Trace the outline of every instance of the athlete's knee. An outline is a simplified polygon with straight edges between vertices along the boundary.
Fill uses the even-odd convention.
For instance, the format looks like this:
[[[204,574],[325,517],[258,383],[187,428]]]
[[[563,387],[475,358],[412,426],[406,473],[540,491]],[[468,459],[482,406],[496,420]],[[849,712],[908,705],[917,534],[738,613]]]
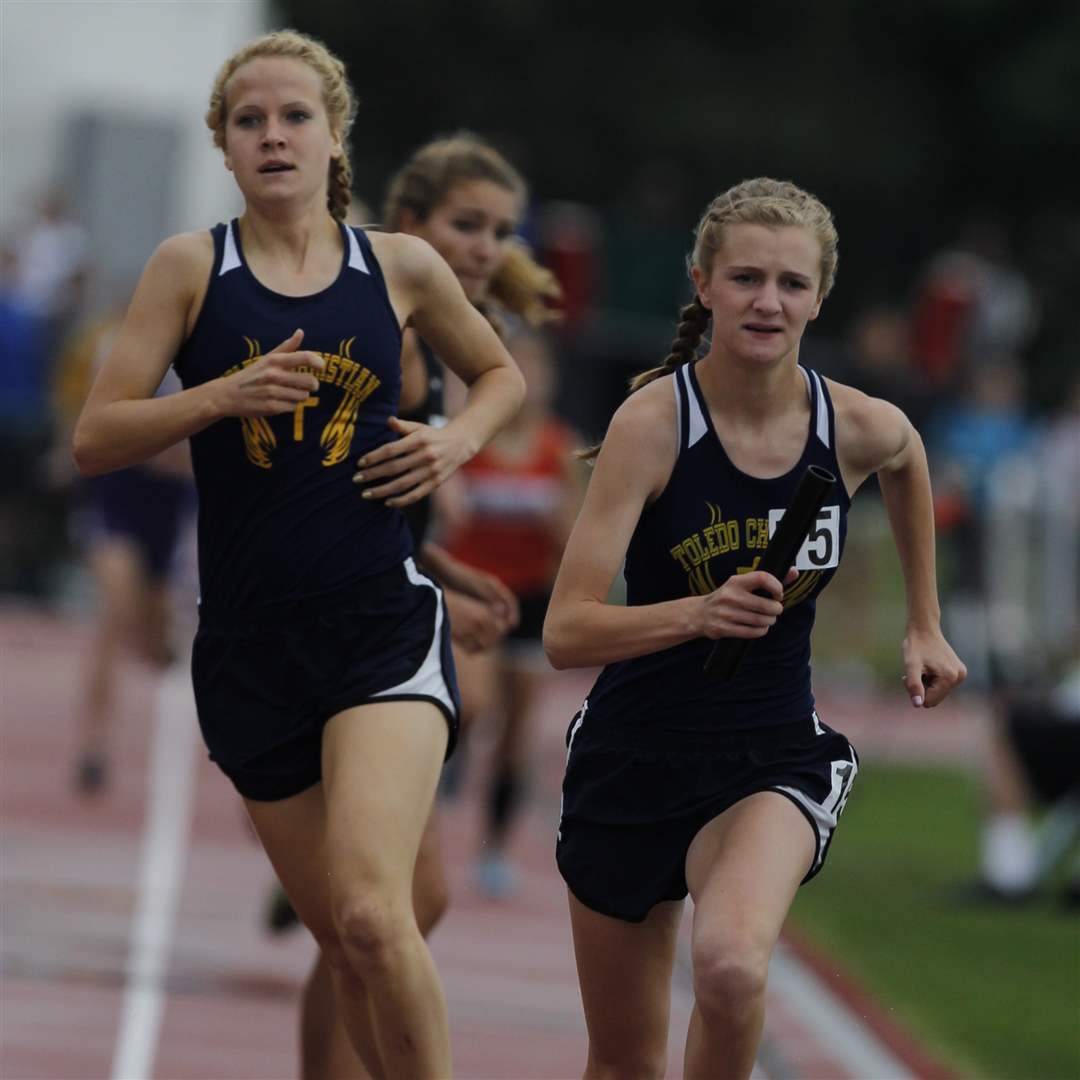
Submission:
[[[765,993],[768,971],[768,951],[751,942],[727,939],[696,942],[693,951],[693,978],[696,1004],[704,1017],[719,1016],[732,1017],[753,1009]]]
[[[340,944],[349,963],[360,974],[389,970],[395,968],[403,949],[407,947],[411,936],[416,933],[415,922],[411,911],[400,912],[387,898],[377,894],[359,893],[345,896],[334,904],[334,922]]]

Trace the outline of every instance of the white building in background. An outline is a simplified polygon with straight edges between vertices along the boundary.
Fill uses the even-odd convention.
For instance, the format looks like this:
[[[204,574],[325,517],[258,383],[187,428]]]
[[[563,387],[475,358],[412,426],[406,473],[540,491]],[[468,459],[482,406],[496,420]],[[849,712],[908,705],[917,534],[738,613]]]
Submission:
[[[32,213],[37,196],[56,185],[65,190],[87,229],[91,250],[101,270],[101,290],[132,282],[156,243],[173,232],[207,227],[238,212],[240,198],[203,121],[212,81],[221,63],[236,46],[270,27],[269,0],[0,0],[0,233],[7,235]]]

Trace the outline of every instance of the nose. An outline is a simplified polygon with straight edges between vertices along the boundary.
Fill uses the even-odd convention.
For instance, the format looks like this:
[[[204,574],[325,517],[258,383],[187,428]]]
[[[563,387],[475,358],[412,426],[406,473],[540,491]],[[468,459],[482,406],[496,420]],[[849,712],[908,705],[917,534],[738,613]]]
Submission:
[[[758,291],[754,299],[754,308],[762,312],[773,314],[780,311],[781,307],[778,287],[775,283],[765,282]]]
[[[284,139],[282,131],[277,121],[272,119],[267,121],[263,134],[262,145],[265,148],[277,147],[284,145]]]
[[[498,260],[501,248],[500,242],[493,232],[482,230],[477,234],[475,249],[477,256],[481,258],[486,265]]]

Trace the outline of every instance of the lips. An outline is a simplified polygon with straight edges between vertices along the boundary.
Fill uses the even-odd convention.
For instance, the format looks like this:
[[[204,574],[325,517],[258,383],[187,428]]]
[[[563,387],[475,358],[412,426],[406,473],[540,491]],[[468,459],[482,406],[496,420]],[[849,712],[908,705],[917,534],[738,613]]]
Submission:
[[[744,328],[752,332],[756,333],[777,334],[782,332],[782,327],[763,324],[744,324]]]
[[[260,166],[258,170],[259,174],[270,174],[291,171],[296,167],[286,162],[276,160],[267,162]]]

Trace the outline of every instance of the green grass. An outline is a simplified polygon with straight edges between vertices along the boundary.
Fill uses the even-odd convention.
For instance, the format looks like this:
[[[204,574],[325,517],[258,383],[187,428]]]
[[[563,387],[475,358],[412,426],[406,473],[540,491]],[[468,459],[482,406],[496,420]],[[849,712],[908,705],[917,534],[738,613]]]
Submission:
[[[1055,896],[1015,909],[958,904],[950,893],[974,873],[979,815],[978,796],[973,781],[962,770],[864,765],[821,876],[801,891],[792,912],[793,927],[829,952],[935,1055],[962,1075],[1008,1080],[1075,1080],[1080,1077],[1080,915],[1064,913]]]

